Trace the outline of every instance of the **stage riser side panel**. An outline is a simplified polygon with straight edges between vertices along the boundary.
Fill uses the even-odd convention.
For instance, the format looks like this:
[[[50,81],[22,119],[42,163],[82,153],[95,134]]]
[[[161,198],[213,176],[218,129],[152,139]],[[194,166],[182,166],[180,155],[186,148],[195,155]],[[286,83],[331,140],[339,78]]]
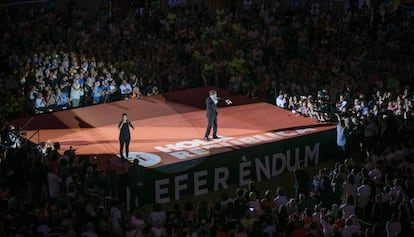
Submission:
[[[161,172],[160,169],[148,169],[145,178],[146,195],[145,199],[147,203],[168,203],[189,195],[194,196],[204,195],[210,192],[226,190],[230,185],[246,186],[249,181],[257,181],[273,179],[285,172],[291,172],[296,168],[299,162],[305,167],[314,166],[329,159],[336,159],[335,155],[337,147],[335,141],[336,138],[335,129],[324,131],[304,136],[297,137],[277,142],[264,144],[221,154],[174,164],[169,167],[163,167]]]

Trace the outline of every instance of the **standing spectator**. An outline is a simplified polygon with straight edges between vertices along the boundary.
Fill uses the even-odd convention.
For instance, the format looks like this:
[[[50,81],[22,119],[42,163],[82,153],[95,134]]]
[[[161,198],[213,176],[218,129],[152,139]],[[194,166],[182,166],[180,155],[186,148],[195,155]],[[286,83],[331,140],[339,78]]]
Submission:
[[[166,215],[165,211],[162,210],[162,207],[160,203],[155,203],[154,206],[153,210],[149,215],[148,220],[148,224],[151,225],[155,225],[157,222],[161,224],[162,225],[165,223],[166,219]]]
[[[345,226],[341,233],[341,236],[344,237],[353,237],[356,233],[358,236],[361,232],[361,227],[357,220],[356,216],[353,215],[346,219]]]
[[[56,111],[57,109],[57,99],[55,94],[52,89],[48,89],[50,90],[47,90],[46,101],[48,110],[51,111]]]
[[[276,191],[276,195],[277,195],[274,200],[274,206],[275,210],[279,210],[280,206],[281,206],[287,203],[288,202],[288,198],[287,197],[284,193],[283,188],[279,187],[278,187]]]
[[[366,217],[366,213],[371,196],[371,188],[369,185],[369,180],[366,178],[365,177],[362,181],[362,185],[360,185],[357,189],[356,194],[357,202],[358,206],[362,212],[361,218],[365,218]]]
[[[126,236],[129,237],[143,237],[144,233],[144,229],[146,226],[146,224],[143,218],[141,211],[136,211],[133,216],[132,214],[131,220],[131,224],[130,222],[131,227],[129,231],[126,232]]]
[[[68,76],[63,76],[63,77],[59,82],[59,88],[56,89],[60,89],[61,93],[65,95],[68,99],[69,95],[69,92],[71,87],[70,83],[68,79]]]
[[[95,233],[94,228],[94,226],[92,222],[88,222],[85,226],[85,230],[81,233],[81,237],[97,237],[99,236]]]
[[[347,180],[343,183],[342,194],[341,200],[346,200],[344,199],[348,196],[352,196],[355,197],[356,195],[356,191],[357,187],[355,183],[355,177],[353,174],[349,174],[347,177]]]
[[[118,206],[118,202],[116,200],[112,200],[111,208],[110,209],[110,213],[111,227],[113,231],[113,236],[122,236],[123,234],[123,226],[122,215],[121,211]]]
[[[385,230],[386,228],[387,237],[398,237],[401,232],[402,228],[401,223],[400,224],[398,213],[396,213],[394,212],[391,217],[391,220],[387,221]]]
[[[101,101],[102,96],[103,92],[103,88],[100,83],[102,82],[97,81],[99,82],[95,82],[92,92],[92,99],[93,97],[92,103],[95,104],[99,104]]]
[[[346,219],[350,217],[355,215],[355,201],[354,196],[350,195],[348,195],[340,206],[340,208],[342,211],[342,216],[345,220]]]
[[[320,171],[321,186],[320,193],[320,197],[324,206],[326,207],[331,205],[334,200],[333,190],[331,184],[331,180],[328,174],[327,168],[326,170],[325,168],[321,170]]]
[[[68,107],[69,107],[69,99],[67,95],[68,94],[62,93],[63,92],[59,89],[60,88],[56,89],[56,95],[57,105],[57,109],[62,110],[60,109],[64,109]]]
[[[153,226],[151,227],[150,232],[150,236],[159,237],[167,237],[167,231],[165,227],[163,225],[161,221],[162,220],[156,220]]]
[[[47,172],[48,189],[49,197],[53,199],[54,200],[57,198],[60,191],[60,186],[61,180],[54,170],[53,167],[49,167],[48,174]]]
[[[79,81],[78,79],[75,79],[71,87],[70,94],[70,98],[71,104],[73,108],[79,107],[80,103],[81,97],[83,94],[83,88],[80,86]]]
[[[145,173],[144,168],[140,165],[139,164],[139,159],[134,159],[133,164],[133,165],[129,167],[128,172],[128,177],[129,183],[128,187],[130,191],[130,209],[134,211],[138,208],[142,208],[143,206],[143,197],[144,189],[143,191]]]
[[[336,112],[335,116],[336,115],[338,120],[337,127],[337,145],[339,149],[338,151],[339,153],[339,157],[340,159],[344,159],[346,158],[346,154],[347,136],[347,127],[346,127],[344,119],[342,119]]]
[[[298,200],[299,194],[303,193],[304,194],[308,197],[309,195],[309,188],[311,179],[310,178],[309,174],[302,168],[300,164],[298,164],[298,166],[296,170],[294,171],[295,185],[295,189],[296,197]]]

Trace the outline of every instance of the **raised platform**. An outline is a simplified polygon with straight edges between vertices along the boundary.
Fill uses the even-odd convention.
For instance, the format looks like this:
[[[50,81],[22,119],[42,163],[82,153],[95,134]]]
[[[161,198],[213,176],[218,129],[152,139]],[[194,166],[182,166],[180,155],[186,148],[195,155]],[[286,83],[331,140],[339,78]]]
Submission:
[[[48,141],[59,142],[63,151],[71,146],[75,149],[77,154],[96,156],[98,165],[104,165],[109,158],[113,164],[121,169],[129,167],[129,163],[117,158],[119,146],[117,125],[121,118],[122,113],[127,113],[129,118],[136,126],[135,130],[131,130],[130,159],[140,159],[140,164],[156,172],[151,182],[155,182],[157,174],[178,175],[182,172],[188,172],[195,167],[203,170],[202,164],[212,167],[234,156],[234,160],[240,161],[240,157],[247,154],[251,156],[264,152],[275,152],[302,146],[292,139],[300,138],[301,144],[313,140],[311,149],[315,149],[314,144],[322,142],[311,138],[310,134],[321,134],[318,139],[325,144],[333,144],[333,126],[329,124],[321,124],[312,119],[299,116],[270,104],[246,99],[245,97],[227,95],[224,91],[219,91],[220,96],[232,99],[234,103],[230,106],[220,105],[218,121],[220,140],[207,141],[203,140],[206,124],[206,113],[204,109],[204,102],[210,88],[200,88],[189,90],[159,95],[137,100],[129,100],[39,115],[34,117],[17,120],[12,122],[15,126],[22,126],[27,125],[27,136],[32,142],[36,143]],[[318,152],[317,157],[321,152],[318,144]],[[228,157],[223,160],[219,157]],[[157,188],[153,187],[154,193]]]

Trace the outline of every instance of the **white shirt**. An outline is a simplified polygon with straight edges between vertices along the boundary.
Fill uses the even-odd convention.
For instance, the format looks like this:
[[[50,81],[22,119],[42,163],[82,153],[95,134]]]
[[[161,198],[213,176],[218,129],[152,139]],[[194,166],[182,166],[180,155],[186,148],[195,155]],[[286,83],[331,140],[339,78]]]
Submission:
[[[332,236],[333,231],[334,229],[333,225],[330,224],[323,219],[320,219],[320,223],[322,227],[323,233],[323,234],[325,237],[329,237]]]
[[[288,201],[287,197],[285,196],[278,196],[274,199],[275,209],[278,210],[280,206],[287,203]]]
[[[39,98],[38,96],[35,100],[35,108],[45,108],[46,106],[46,104],[44,98],[42,97]]]
[[[348,225],[350,226],[345,226],[341,233],[341,236],[344,237],[352,237],[352,235],[359,232],[360,231],[360,227],[355,225]]]
[[[162,222],[160,223],[165,223],[166,217],[166,215],[164,211],[160,211],[158,212],[151,212],[148,219],[148,223],[152,225],[156,223],[158,221]]]
[[[70,100],[76,99],[80,99],[81,97],[81,95],[82,91],[80,87],[74,88],[72,86],[70,94]]]
[[[366,185],[362,185],[358,187],[357,192],[357,199],[358,203],[365,206],[366,205],[367,205],[370,199],[371,194],[371,190],[370,186]]]
[[[60,179],[56,174],[52,172],[48,172],[47,175],[48,184],[49,190],[49,196],[53,198],[57,197],[60,190]]]
[[[132,216],[131,219],[131,225],[134,227],[141,226],[145,225],[145,223],[142,219],[136,218],[134,217],[136,216]]]
[[[387,237],[397,237],[400,233],[402,228],[400,222],[389,222],[389,220],[386,224],[386,227]]]
[[[368,176],[369,174],[370,179],[373,180],[376,178],[374,177],[381,176],[382,176],[382,174],[380,170],[376,168],[372,169],[374,170],[369,171]]]
[[[279,95],[276,99],[276,105],[279,107],[285,108],[286,102],[287,102],[285,97],[283,95]]]
[[[343,214],[343,218],[346,219],[350,217],[351,215],[355,215],[355,207],[352,205],[346,204],[342,204],[340,207],[341,211],[342,209]]]
[[[110,210],[111,224],[113,229],[121,228],[120,227],[120,220],[122,219],[122,215],[119,209],[120,208],[114,207],[113,206]]]
[[[128,84],[121,84],[119,87],[121,94],[128,94],[132,93],[132,89],[130,84],[126,83]]]

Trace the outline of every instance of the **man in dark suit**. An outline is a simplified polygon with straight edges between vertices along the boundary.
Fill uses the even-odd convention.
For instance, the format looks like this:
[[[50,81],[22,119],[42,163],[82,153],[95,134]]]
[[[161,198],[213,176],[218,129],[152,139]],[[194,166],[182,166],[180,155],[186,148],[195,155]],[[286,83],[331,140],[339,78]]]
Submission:
[[[213,139],[217,139],[221,138],[217,136],[217,106],[219,98],[217,96],[217,91],[213,90],[210,90],[209,95],[210,96],[206,98],[206,110],[208,122],[204,138],[206,140],[210,140],[209,137],[209,133],[210,135],[211,128],[213,128]]]

